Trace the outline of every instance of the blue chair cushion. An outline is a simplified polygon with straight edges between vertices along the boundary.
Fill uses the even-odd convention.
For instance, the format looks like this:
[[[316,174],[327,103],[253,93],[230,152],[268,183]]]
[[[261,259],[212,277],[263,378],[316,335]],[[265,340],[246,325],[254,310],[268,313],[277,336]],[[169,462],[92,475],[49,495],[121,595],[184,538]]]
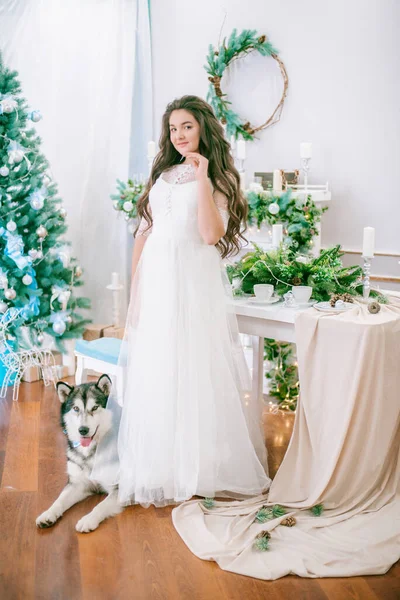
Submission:
[[[113,364],[118,364],[118,361],[122,340],[120,339],[109,337],[104,337],[91,341],[81,340],[77,340],[75,346],[75,351],[87,356],[101,360]]]

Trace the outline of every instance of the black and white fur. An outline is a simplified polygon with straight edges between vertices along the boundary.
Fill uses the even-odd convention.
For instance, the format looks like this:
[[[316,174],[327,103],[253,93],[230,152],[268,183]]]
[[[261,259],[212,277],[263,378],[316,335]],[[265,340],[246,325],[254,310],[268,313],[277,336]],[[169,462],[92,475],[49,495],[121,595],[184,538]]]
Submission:
[[[50,527],[72,506],[91,495],[98,493],[108,493],[107,497],[94,508],[91,512],[80,519],[76,525],[76,530],[83,533],[95,530],[103,520],[121,512],[124,508],[118,501],[118,486],[107,489],[89,479],[94,462],[95,451],[98,443],[111,426],[111,413],[105,408],[111,388],[111,380],[105,373],[95,382],[84,383],[74,387],[62,381],[57,383],[57,391],[61,404],[61,425],[67,437],[67,464],[68,482],[59,496],[49,509],[42,513],[36,520],[36,525],[40,528]]]

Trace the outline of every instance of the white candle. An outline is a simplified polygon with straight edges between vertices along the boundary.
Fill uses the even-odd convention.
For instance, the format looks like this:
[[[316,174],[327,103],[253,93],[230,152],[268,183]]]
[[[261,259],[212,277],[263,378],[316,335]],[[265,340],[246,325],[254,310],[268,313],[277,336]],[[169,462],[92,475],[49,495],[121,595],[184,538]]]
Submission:
[[[112,282],[111,282],[113,287],[115,287],[119,285],[119,276],[118,272],[112,272]]]
[[[242,191],[245,191],[246,187],[246,175],[245,171],[239,171],[240,179],[240,187]]]
[[[280,191],[282,191],[282,175],[280,170],[274,170],[273,175],[273,190],[277,192]]]
[[[311,158],[312,156],[312,143],[310,142],[304,142],[300,144],[300,157],[303,158]]]
[[[274,247],[278,247],[282,241],[283,239],[283,225],[281,224],[274,224],[272,227],[272,244]]]
[[[363,256],[366,257],[371,258],[374,256],[375,236],[375,229],[372,227],[365,227],[363,231]]]
[[[241,160],[245,160],[246,158],[246,149],[245,140],[238,140],[237,143],[237,155],[236,153],[237,158]]]
[[[156,145],[154,141],[149,141],[148,144],[147,157],[150,159],[155,157],[156,153]]]

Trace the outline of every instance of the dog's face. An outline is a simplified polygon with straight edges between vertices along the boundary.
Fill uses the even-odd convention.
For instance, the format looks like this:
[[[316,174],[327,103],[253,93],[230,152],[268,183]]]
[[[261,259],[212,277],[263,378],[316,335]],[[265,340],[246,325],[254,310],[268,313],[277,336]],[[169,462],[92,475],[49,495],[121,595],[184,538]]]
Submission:
[[[57,391],[61,404],[61,425],[66,430],[68,439],[73,443],[78,444],[86,448],[99,441],[103,435],[107,432],[111,425],[111,411],[106,409],[107,400],[110,393],[112,383],[108,375],[104,374],[99,378],[97,382],[84,383],[77,386],[73,386],[61,381],[57,383]]]

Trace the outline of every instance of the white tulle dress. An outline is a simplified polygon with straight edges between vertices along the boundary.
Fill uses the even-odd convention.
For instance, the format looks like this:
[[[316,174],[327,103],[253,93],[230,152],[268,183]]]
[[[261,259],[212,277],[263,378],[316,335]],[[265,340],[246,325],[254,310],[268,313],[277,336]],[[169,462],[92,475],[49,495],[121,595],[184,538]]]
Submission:
[[[143,218],[137,234],[147,236],[131,287],[131,294],[119,362],[124,371],[123,397],[118,397],[116,384],[112,388],[107,406],[113,418],[111,427],[97,447],[91,478],[106,485],[118,484],[120,503],[162,506],[179,503],[194,496],[242,498],[259,494],[269,488],[267,457],[261,426],[262,407],[258,399],[252,396],[250,375],[243,351],[235,313],[227,300],[232,297],[232,291],[220,253],[215,246],[205,243],[198,230],[197,213],[197,184],[194,166],[179,164],[161,174],[151,189],[149,199],[153,225],[146,231],[147,223]],[[226,228],[228,221],[226,197],[214,190],[213,196]]]

